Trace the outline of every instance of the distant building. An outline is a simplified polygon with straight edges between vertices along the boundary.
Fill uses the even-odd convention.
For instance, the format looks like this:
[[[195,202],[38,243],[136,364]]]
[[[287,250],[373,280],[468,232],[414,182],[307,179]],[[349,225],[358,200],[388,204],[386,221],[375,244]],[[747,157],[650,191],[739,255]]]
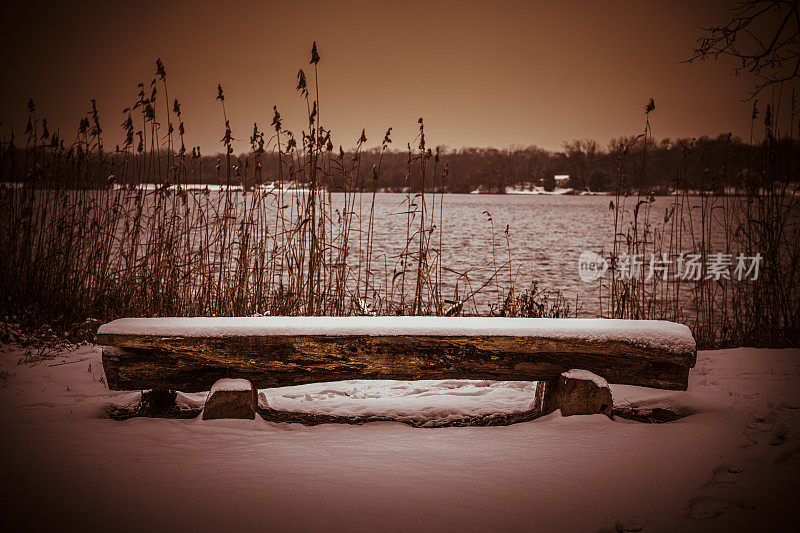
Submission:
[[[559,183],[563,184],[567,182],[571,176],[567,175],[555,175],[554,178],[557,184]]]

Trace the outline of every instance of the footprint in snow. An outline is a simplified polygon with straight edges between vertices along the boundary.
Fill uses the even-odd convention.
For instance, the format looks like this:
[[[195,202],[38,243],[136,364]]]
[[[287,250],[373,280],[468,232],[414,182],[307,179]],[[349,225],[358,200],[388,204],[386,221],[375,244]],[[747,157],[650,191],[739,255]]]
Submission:
[[[690,518],[697,520],[708,520],[716,518],[721,515],[734,510],[752,510],[757,507],[756,503],[742,500],[729,501],[721,498],[704,495],[700,495],[690,500],[687,513]]]
[[[616,520],[614,526],[616,532],[620,533],[639,532],[644,529],[647,521],[643,518],[639,517],[632,517],[627,519],[620,519]]]
[[[734,484],[738,481],[737,477],[742,471],[742,469],[734,465],[720,465],[713,470],[712,477],[706,485],[708,486],[725,485],[730,485]]]
[[[779,446],[785,444],[787,441],[789,432],[789,428],[784,424],[782,424],[775,428],[775,433],[774,437],[770,440],[769,444],[773,446]]]
[[[646,519],[638,517],[632,517],[634,518],[620,519],[615,520],[613,526],[606,526],[599,529],[596,533],[633,533],[643,531],[647,523]]]

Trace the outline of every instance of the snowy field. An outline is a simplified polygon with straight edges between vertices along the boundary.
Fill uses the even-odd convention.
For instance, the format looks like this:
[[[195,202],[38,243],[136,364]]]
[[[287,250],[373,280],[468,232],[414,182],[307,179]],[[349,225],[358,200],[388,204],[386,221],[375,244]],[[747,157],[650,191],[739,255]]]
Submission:
[[[110,406],[135,403],[139,393],[111,392],[105,387],[99,347],[88,345],[36,363],[26,362],[24,349],[12,345],[0,347],[0,440],[2,451],[0,527],[24,523],[28,531],[224,531],[248,528],[259,531],[798,531],[797,504],[800,500],[800,351],[741,349],[699,352],[688,393],[612,385],[615,403],[669,407],[693,413],[673,423],[646,424],[594,415],[563,418],[559,413],[512,426],[420,428],[397,422],[308,426],[257,421],[147,419],[109,420],[105,413]],[[448,380],[419,382],[353,381],[264,390],[262,399],[275,409],[350,416],[369,415],[438,422],[454,417],[526,410],[534,396],[534,383]],[[181,402],[202,402],[203,394],[181,396]]]

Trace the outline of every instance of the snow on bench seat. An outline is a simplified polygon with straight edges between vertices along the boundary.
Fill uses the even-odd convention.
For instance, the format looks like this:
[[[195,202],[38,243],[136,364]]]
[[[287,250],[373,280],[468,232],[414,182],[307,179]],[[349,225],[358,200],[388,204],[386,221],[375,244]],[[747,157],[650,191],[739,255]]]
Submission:
[[[238,379],[224,378],[216,381],[210,390],[210,394],[219,391],[236,392],[247,391],[251,391],[253,387],[249,381],[244,379]]]
[[[349,379],[426,379],[461,378],[511,380],[551,379],[572,368],[582,368],[593,372],[612,382],[672,389],[686,389],[689,369],[695,364],[696,345],[688,327],[671,322],[598,319],[544,319],[480,317],[205,317],[197,318],[125,318],[105,324],[97,331],[100,344],[110,347],[104,350],[104,366],[111,389],[168,388],[189,392],[206,389],[221,377],[247,378],[260,388]]]
[[[589,341],[620,341],[643,347],[656,348],[675,353],[684,353],[695,349],[695,341],[688,326],[672,322],[655,320],[514,318],[496,317],[435,317],[413,316],[382,316],[378,317],[180,317],[158,318],[123,318],[101,325],[98,334],[201,337],[333,335],[340,336],[364,335],[369,336],[483,336],[542,337],[558,339],[577,339]]]

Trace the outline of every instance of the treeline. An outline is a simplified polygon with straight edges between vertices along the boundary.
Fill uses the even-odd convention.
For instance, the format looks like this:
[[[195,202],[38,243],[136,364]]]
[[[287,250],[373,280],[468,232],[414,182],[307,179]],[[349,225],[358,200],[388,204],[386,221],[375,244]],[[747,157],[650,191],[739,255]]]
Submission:
[[[423,153],[386,150],[377,148],[346,152],[329,150],[317,163],[326,166],[327,183],[320,184],[335,191],[343,188],[345,180],[357,180],[366,190],[399,191],[421,189],[420,162],[424,160],[426,165],[424,189],[460,193],[475,191],[502,193],[509,187],[542,187],[549,191],[556,187],[555,175],[569,175],[569,179],[557,184],[578,191],[617,192],[667,193],[680,188],[718,192],[745,187],[749,176],[760,175],[767,164],[777,167],[777,175],[788,181],[799,175],[800,155],[797,142],[786,138],[750,143],[723,133],[715,138],[644,140],[640,137],[614,139],[605,147],[592,140],[577,140],[565,143],[563,151],[549,151],[536,147],[508,149],[474,148],[447,150],[440,147]],[[33,148],[21,148],[5,142],[0,160],[0,182],[35,182],[37,173],[55,174],[67,185],[102,188],[110,184],[159,183],[186,183],[253,186],[259,183],[279,182],[291,173],[291,168],[308,164],[295,153],[280,153],[280,164],[277,150],[236,154],[201,155],[198,148],[189,153],[114,151],[107,152],[43,143]],[[165,180],[166,168],[181,169]],[[770,161],[766,161],[767,143],[770,147]]]
[[[800,162],[798,144],[790,139],[770,140],[768,151],[765,143],[750,144],[732,136],[723,134],[715,138],[648,140],[646,147],[643,139],[634,137],[612,140],[606,148],[591,140],[579,140],[565,143],[563,152],[549,151],[536,147],[512,149],[467,148],[440,153],[439,170],[445,162],[448,168],[447,176],[437,184],[449,192],[470,192],[479,189],[486,192],[501,193],[508,187],[537,186],[552,189],[556,187],[555,175],[569,175],[569,179],[557,185],[583,191],[636,191],[661,193],[683,188],[721,192],[727,188],[737,188],[748,182],[747,177],[762,174],[767,165],[779,168],[776,174],[788,180],[797,175]],[[408,154],[401,152],[385,152],[380,163],[381,151],[375,150],[362,153],[362,168],[370,169],[375,165],[381,169],[377,182],[377,187],[389,190],[419,189],[419,180],[408,172]],[[426,189],[433,189],[434,183],[428,178]]]

